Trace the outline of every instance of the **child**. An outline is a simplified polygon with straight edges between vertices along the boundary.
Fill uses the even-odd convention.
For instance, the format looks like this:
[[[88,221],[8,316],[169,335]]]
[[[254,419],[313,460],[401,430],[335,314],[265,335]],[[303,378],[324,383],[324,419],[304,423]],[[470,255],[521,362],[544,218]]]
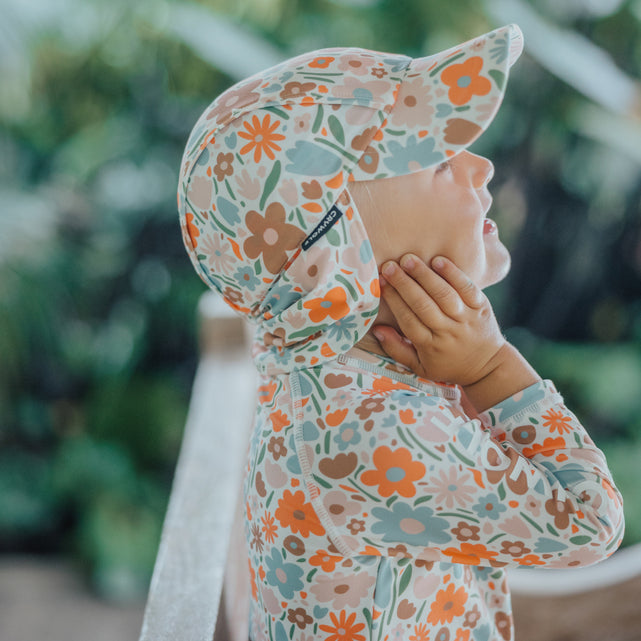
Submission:
[[[185,244],[200,278],[257,327],[253,355],[261,377],[245,482],[246,525],[251,583],[251,641],[405,639],[412,641],[483,641],[513,638],[512,617],[505,566],[573,567],[597,562],[614,552],[623,537],[622,503],[604,458],[549,381],[543,381],[500,332],[482,288],[500,280],[509,269],[509,257],[486,213],[491,201],[487,189],[492,164],[466,149],[488,127],[502,100],[508,72],[523,48],[521,33],[513,24],[424,59],[353,49],[329,49],[296,57],[230,88],[211,104],[195,126],[183,157],[178,198]]]

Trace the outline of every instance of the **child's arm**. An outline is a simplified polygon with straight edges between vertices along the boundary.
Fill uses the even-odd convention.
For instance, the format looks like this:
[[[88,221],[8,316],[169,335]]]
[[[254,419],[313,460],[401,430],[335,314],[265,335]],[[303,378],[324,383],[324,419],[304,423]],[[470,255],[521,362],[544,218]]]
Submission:
[[[431,268],[414,255],[406,255],[400,262],[403,269],[391,261],[383,266],[382,290],[383,295],[404,334],[412,343],[407,342],[391,327],[377,326],[374,332],[384,350],[393,358],[409,367],[420,376],[431,380],[459,384],[477,411],[481,412],[538,381],[540,377],[525,359],[502,335],[489,301],[480,289],[448,259],[439,257],[433,260]]]

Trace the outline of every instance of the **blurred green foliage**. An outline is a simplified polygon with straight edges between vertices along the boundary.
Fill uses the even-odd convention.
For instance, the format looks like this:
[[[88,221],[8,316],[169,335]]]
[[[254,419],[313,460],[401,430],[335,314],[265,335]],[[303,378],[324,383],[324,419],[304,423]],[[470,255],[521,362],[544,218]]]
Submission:
[[[15,3],[6,7],[0,54],[3,84],[0,100],[0,470],[0,552],[67,553],[82,561],[94,586],[110,598],[128,598],[144,594],[151,573],[197,359],[194,321],[196,301],[204,289],[184,254],[175,208],[177,172],[188,133],[203,108],[225,87],[272,61],[315,48],[351,45],[416,55],[437,51],[499,25],[491,1],[426,2],[422,0],[232,0],[111,2],[105,0]],[[489,293],[510,336],[546,378],[551,377],[606,452],[626,498],[627,542],[641,541],[641,503],[636,496],[641,470],[636,462],[641,438],[641,339],[639,204],[641,189],[638,113],[618,118],[617,136],[605,111],[586,111],[591,101],[526,54],[515,69],[503,110],[473,150],[490,155],[496,164],[494,216],[514,257],[512,276]],[[641,77],[640,2],[611,1],[602,3],[529,2],[548,21],[585,37],[611,54],[615,63],[633,78]]]

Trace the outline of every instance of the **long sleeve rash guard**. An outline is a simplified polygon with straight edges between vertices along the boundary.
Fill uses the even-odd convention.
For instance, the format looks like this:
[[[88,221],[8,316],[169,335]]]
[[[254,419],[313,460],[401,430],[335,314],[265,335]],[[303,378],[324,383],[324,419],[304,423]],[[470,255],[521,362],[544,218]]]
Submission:
[[[603,456],[549,381],[539,382],[471,419],[462,408],[460,389],[423,380],[392,361],[355,348],[331,362],[281,375],[263,377],[245,484],[246,526],[252,592],[250,630],[251,641],[275,640],[380,641],[490,641],[514,638],[505,566],[568,568],[594,563],[610,555],[620,544],[623,531],[622,501]]]

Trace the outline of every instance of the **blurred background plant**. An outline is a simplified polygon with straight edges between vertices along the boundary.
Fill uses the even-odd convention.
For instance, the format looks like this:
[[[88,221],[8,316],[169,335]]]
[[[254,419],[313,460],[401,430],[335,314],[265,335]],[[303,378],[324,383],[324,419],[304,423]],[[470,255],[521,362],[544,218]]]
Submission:
[[[152,568],[197,360],[194,316],[202,286],[183,251],[175,207],[175,189],[182,150],[191,127],[204,107],[229,84],[282,59],[314,48],[351,45],[418,56],[434,52],[508,22],[518,22],[526,35],[526,53],[514,71],[504,106],[494,124],[472,150],[491,156],[496,165],[494,216],[515,259],[509,279],[489,292],[510,338],[545,376],[553,379],[607,454],[626,501],[627,544],[641,541],[641,468],[637,461],[641,439],[641,249],[639,203],[641,192],[641,96],[636,78],[641,77],[641,1],[463,0],[453,3],[419,0],[218,0],[188,3],[177,0],[17,0],[5,2],[0,23],[0,203],[0,553],[66,555],[81,563],[96,590],[112,599],[136,598],[145,594]]]

